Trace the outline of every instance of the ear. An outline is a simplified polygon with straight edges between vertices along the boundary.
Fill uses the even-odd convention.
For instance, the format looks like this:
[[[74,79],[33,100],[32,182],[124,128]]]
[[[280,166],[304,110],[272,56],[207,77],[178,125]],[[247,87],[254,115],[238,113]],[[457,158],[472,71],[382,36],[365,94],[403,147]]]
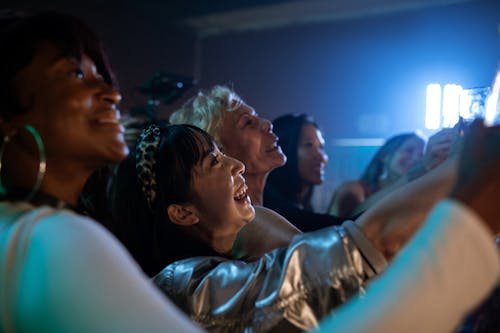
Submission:
[[[199,218],[195,212],[190,206],[177,204],[172,204],[167,207],[167,213],[169,218],[172,223],[183,226],[190,226],[199,223]]]

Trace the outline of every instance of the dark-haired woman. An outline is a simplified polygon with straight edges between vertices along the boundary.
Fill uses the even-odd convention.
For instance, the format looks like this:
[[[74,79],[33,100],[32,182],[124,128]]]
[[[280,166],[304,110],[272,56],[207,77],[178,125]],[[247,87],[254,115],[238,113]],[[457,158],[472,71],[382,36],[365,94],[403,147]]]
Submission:
[[[1,187],[0,218],[0,332],[7,332],[194,332],[199,330],[184,317],[172,304],[156,291],[124,249],[113,236],[93,220],[76,212],[80,194],[90,175],[97,169],[121,161],[128,152],[123,136],[123,128],[119,123],[120,113],[116,107],[122,97],[115,88],[113,77],[97,37],[78,19],[64,14],[0,12],[0,132],[2,139],[0,150]]]
[[[315,213],[312,208],[311,199],[314,187],[323,183],[324,179],[324,172],[328,158],[324,148],[325,142],[321,131],[313,119],[305,114],[288,114],[279,117],[273,121],[273,128],[279,139],[279,144],[287,157],[287,164],[271,171],[267,180],[264,193],[264,205],[282,215],[299,229],[305,232],[315,230],[334,225],[339,225],[345,220],[333,215]]]

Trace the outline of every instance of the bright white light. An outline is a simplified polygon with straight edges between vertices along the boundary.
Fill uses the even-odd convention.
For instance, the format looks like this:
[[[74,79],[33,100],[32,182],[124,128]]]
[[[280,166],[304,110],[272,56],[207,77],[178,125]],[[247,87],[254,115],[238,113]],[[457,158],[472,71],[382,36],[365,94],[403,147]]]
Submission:
[[[465,119],[469,119],[473,118],[471,114],[470,106],[472,101],[472,96],[470,95],[468,90],[462,90],[462,92],[460,96],[460,110],[459,112],[461,117]]]
[[[498,103],[500,92],[500,70],[498,70],[496,74],[491,92],[486,102],[485,119],[485,123],[488,125],[493,125],[497,119],[499,106]]]
[[[437,129],[440,127],[441,113],[440,115],[441,107],[441,88],[440,84],[429,84],[427,87],[426,113],[426,117],[425,124],[427,129]]]
[[[460,85],[450,84],[446,84],[443,89],[443,101],[442,110],[443,122],[442,127],[452,127],[458,122],[459,116],[459,108],[460,96],[463,89]]]

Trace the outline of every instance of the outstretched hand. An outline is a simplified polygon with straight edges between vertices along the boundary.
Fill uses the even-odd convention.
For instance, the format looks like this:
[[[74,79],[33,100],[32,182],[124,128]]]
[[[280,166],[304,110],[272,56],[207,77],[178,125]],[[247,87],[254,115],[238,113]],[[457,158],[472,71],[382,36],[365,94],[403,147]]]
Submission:
[[[459,162],[458,176],[454,187],[450,194],[450,197],[460,201],[467,205],[479,215],[480,215],[488,227],[496,234],[500,232],[500,126],[486,127],[482,120],[476,120],[471,124],[470,129],[466,134]]]

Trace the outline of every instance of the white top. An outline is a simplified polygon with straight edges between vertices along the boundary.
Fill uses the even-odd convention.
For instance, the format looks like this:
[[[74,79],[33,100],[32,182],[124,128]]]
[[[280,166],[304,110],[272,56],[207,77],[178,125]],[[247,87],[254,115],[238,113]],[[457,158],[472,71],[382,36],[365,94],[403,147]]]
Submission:
[[[25,203],[10,204],[0,202],[0,315],[0,332],[49,332],[53,333],[102,332],[110,333],[145,332],[200,332],[169,300],[158,292],[115,238],[94,221],[67,210],[58,210],[48,207],[35,208]],[[16,249],[17,253],[22,253],[23,243],[22,238],[15,247],[16,232],[20,231],[26,225],[26,258],[12,256],[11,250]],[[11,266],[7,258],[15,258]],[[17,278],[15,269],[19,268]]]
[[[407,333],[418,332],[435,333],[451,332],[462,321],[464,316],[484,299],[497,283],[500,275],[500,266],[499,253],[495,245],[494,237],[474,212],[459,203],[449,200],[445,200],[436,205],[425,222],[403,250],[396,256],[385,272],[369,285],[364,296],[357,297],[338,309],[336,313],[325,319],[320,326],[319,332],[334,332]]]

